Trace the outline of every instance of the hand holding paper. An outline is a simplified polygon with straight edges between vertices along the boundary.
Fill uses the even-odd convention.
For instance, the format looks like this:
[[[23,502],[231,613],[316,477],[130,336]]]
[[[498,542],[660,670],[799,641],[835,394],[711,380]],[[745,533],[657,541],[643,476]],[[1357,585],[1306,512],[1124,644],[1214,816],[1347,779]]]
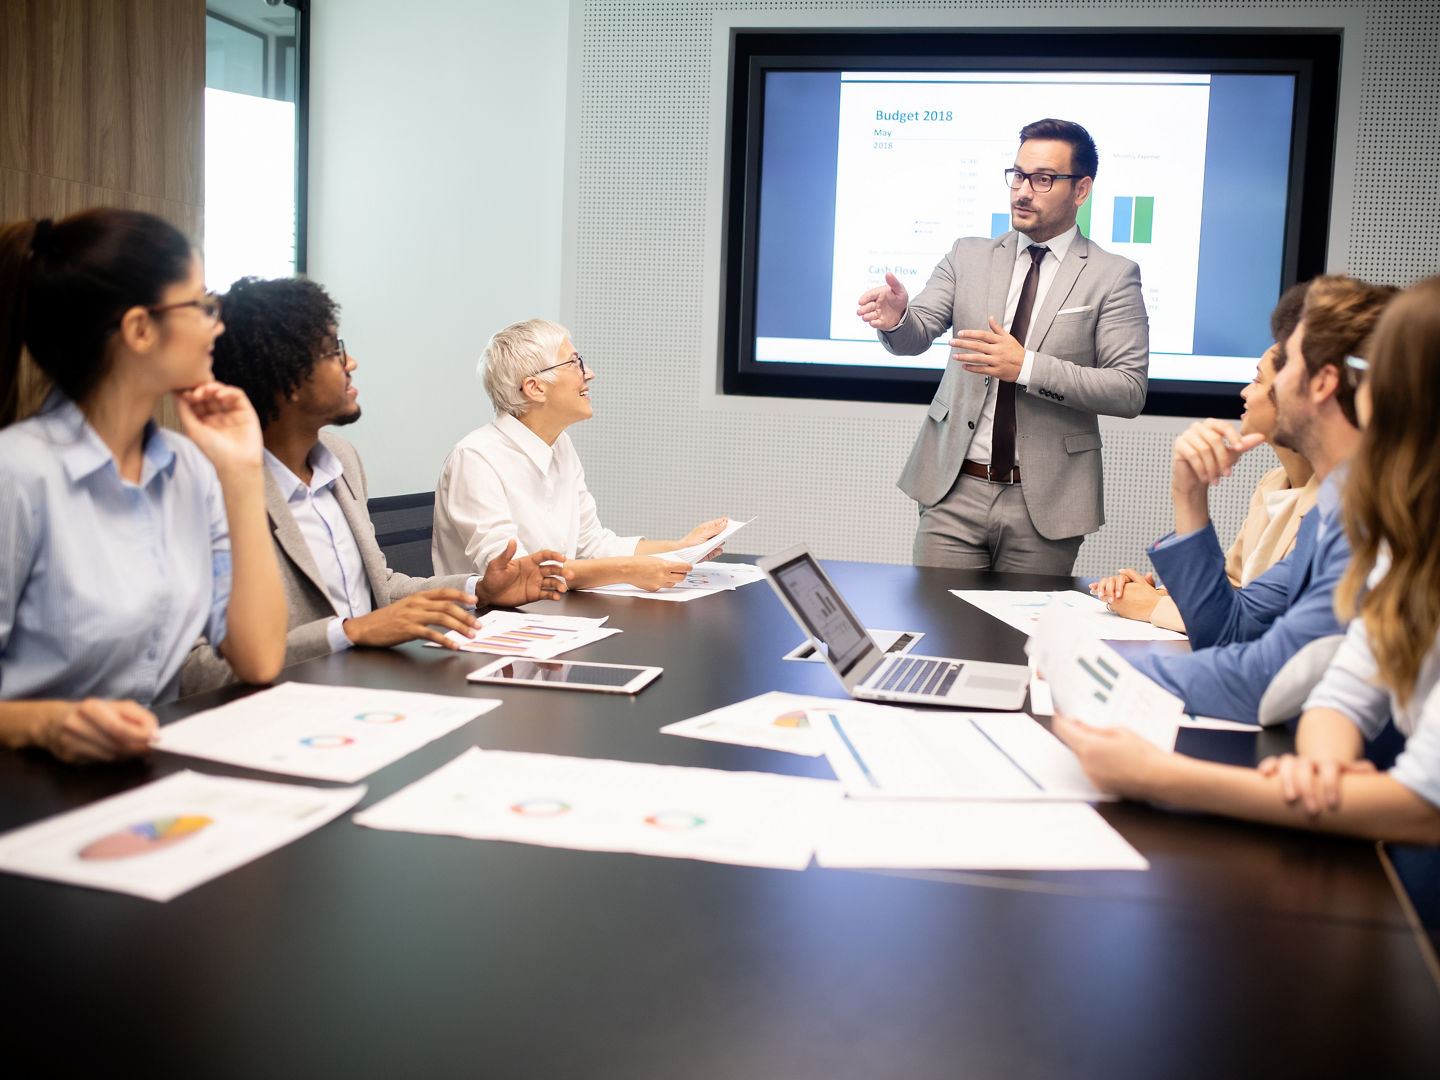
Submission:
[[[684,539],[687,543],[677,549],[650,553],[653,557],[671,561],[688,563],[692,565],[704,561],[738,531],[754,519],[739,521],[731,519],[717,519],[699,527]],[[692,537],[721,521],[726,522],[723,528],[707,537],[694,541]]]
[[[1097,728],[1127,727],[1163,750],[1173,749],[1184,710],[1183,702],[1125,662],[1113,648],[1085,634],[1082,617],[1062,606],[1053,606],[1042,613],[1026,647],[1049,684],[1057,713],[1064,713]]]

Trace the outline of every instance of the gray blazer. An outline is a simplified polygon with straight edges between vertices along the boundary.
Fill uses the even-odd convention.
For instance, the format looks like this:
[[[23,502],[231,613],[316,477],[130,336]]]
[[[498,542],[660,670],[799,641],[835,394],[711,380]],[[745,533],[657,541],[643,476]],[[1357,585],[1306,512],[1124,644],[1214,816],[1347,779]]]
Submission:
[[[1027,344],[1035,354],[1031,383],[1016,394],[1016,454],[1022,477],[1021,489],[1032,523],[1043,537],[1058,539],[1094,532],[1104,521],[1100,438],[1097,414],[1136,416],[1146,397],[1149,352],[1148,323],[1137,265],[1077,234],[1032,322]],[[1016,258],[1017,233],[1012,231],[997,239],[961,238],[939,263],[922,292],[912,299],[906,317],[895,330],[878,335],[888,351],[898,355],[920,355],[947,329],[985,329],[992,314],[1002,326]],[[925,507],[943,500],[955,482],[984,405],[989,380],[950,361],[897,486]]]
[[[330,653],[327,631],[328,622],[337,615],[313,556],[269,468],[264,469],[265,499],[288,610],[286,666]],[[465,574],[421,579],[391,571],[377,543],[367,507],[367,489],[363,466],[352,444],[338,436],[325,431],[319,439],[340,461],[344,474],[334,484],[334,493],[358,546],[371,591],[373,603],[377,609],[413,593],[434,588],[463,589],[470,576]],[[203,638],[188,656],[179,676],[181,696],[236,682],[229,665]]]

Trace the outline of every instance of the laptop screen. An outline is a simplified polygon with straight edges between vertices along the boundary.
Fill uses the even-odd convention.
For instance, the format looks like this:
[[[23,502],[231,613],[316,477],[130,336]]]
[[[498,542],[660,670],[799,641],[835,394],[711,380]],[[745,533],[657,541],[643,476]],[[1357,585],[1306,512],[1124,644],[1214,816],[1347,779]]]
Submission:
[[[830,657],[842,675],[847,674],[872,645],[871,640],[846,603],[807,552],[771,572],[771,578],[784,593],[792,607],[799,613],[808,632],[825,647]]]

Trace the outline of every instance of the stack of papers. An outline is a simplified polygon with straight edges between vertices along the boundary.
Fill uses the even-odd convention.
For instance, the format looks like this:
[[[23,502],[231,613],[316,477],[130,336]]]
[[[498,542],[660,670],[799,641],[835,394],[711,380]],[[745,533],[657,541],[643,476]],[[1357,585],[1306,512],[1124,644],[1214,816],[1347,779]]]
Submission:
[[[280,783],[216,777],[185,771],[0,836],[0,871],[130,894],[164,902],[305,835],[352,807],[364,795],[366,788],[319,789]]]
[[[463,651],[522,657],[529,659],[549,659],[619,633],[620,629],[602,628],[609,616],[593,618],[505,611],[491,611],[480,617],[479,625],[469,636],[453,630],[444,635]],[[442,647],[433,642],[426,642],[431,647]]]
[[[839,786],[830,781],[648,764],[472,749],[437,771],[354,817],[357,823],[374,828],[518,842],[595,851],[623,852],[795,870],[804,869],[810,861],[818,819],[841,799]]]
[[[161,727],[153,745],[167,751],[259,770],[332,781],[353,782],[389,764],[502,704],[499,700],[423,693],[287,682]]]
[[[955,596],[1028,635],[1033,634],[1043,612],[1052,607],[1062,607],[1075,616],[1072,624],[1089,638],[1097,640],[1186,641],[1185,635],[1144,622],[1127,619],[1109,610],[1103,601],[1091,595],[1071,590],[1049,591],[950,590]]]

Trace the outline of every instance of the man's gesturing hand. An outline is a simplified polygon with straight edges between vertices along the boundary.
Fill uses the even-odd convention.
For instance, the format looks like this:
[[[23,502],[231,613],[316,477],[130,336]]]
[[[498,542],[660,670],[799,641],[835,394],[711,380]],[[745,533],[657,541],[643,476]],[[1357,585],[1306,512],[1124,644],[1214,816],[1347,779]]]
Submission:
[[[1207,489],[1229,475],[1239,456],[1265,442],[1264,436],[1257,433],[1242,436],[1229,422],[1212,418],[1192,423],[1175,441],[1172,459],[1172,498],[1175,509],[1175,532],[1184,535],[1204,526],[1209,520]]]
[[[512,538],[503,552],[488,562],[485,573],[477,585],[478,600],[481,605],[514,607],[541,599],[556,599],[568,589],[567,581],[574,578],[574,571],[564,568],[565,556],[560,552],[549,549],[535,552],[520,559],[514,557],[518,542]]]
[[[994,376],[1006,382],[1017,382],[1024,363],[1025,347],[991,317],[988,330],[961,329],[950,341],[953,359],[961,362],[967,371],[988,376]]]
[[[343,627],[348,638],[357,645],[386,647],[417,639],[428,640],[449,648],[459,647],[432,627],[454,630],[468,636],[478,620],[461,606],[474,604],[476,597],[453,589],[435,589],[416,593],[362,616],[344,620]]]
[[[857,314],[869,325],[878,330],[887,331],[896,329],[908,308],[908,294],[905,288],[893,274],[887,273],[885,277],[886,285],[869,290],[859,298]]]

